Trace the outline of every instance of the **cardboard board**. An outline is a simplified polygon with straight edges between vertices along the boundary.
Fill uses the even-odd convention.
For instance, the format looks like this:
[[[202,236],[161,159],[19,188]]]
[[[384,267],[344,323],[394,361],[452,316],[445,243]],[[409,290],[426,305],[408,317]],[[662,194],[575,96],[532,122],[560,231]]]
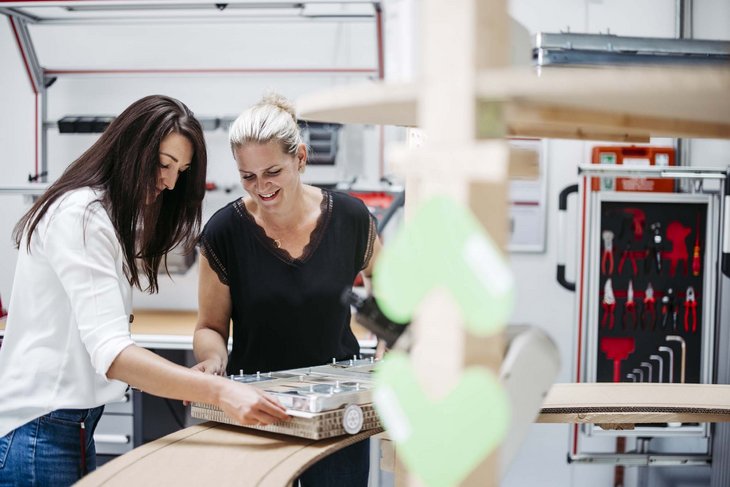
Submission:
[[[106,464],[77,483],[81,487],[101,486],[160,485],[214,485],[218,487],[248,485],[264,487],[280,487],[289,485],[309,467],[321,459],[341,449],[383,431],[379,429],[364,431],[356,435],[349,435],[317,441],[252,430],[230,425],[209,422],[184,429],[142,446]]]
[[[706,384],[613,383],[577,383],[575,384],[555,384],[548,394],[536,422],[547,423],[590,423],[607,425],[613,424],[620,428],[635,424],[678,422],[682,423],[703,422],[730,422],[730,385]]]

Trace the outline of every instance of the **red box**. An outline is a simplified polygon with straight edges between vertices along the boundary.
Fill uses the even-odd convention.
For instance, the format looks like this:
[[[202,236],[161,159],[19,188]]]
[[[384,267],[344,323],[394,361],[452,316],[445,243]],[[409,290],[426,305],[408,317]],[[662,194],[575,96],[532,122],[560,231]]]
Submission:
[[[612,146],[597,146],[592,149],[592,164],[644,166],[675,166],[675,149],[671,147],[662,147]],[[592,191],[668,192],[675,192],[675,180],[671,179],[647,178],[638,177],[634,178],[594,177],[591,182]]]

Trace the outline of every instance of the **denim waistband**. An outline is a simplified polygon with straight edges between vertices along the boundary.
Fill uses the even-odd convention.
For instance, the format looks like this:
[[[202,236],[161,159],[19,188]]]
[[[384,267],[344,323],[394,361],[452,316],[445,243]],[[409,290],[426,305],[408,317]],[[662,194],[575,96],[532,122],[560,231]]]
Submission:
[[[47,417],[60,420],[78,423],[85,422],[89,419],[93,421],[97,420],[99,416],[103,413],[104,406],[100,406],[95,408],[83,409],[59,409],[52,411],[46,415]]]

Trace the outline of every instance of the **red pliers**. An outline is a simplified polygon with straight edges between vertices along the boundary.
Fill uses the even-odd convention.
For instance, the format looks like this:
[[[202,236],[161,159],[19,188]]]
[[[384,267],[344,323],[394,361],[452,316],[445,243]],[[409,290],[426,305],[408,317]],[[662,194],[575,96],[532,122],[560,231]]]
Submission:
[[[690,311],[691,313],[691,330],[694,334],[696,332],[697,322],[697,305],[695,297],[695,292],[693,287],[689,286],[686,291],[685,305],[684,322],[684,327],[686,332],[689,332],[690,324],[689,317],[690,319]]]
[[[622,321],[623,329],[626,330],[627,328],[627,323],[630,323],[631,328],[636,331],[637,325],[637,317],[636,304],[634,300],[634,296],[633,281],[630,279],[627,292],[627,299],[625,304],[623,317]],[[628,318],[632,318],[629,320]]]
[[[615,320],[614,314],[616,302],[615,296],[613,292],[611,279],[609,277],[604,286],[604,295],[602,303],[603,315],[601,322],[601,327],[604,328],[608,324],[609,331],[614,328]]]
[[[642,323],[642,329],[647,330],[647,324],[648,322],[650,331],[654,331],[656,320],[656,315],[654,291],[651,283],[648,283],[645,293],[643,310],[641,315]]]
[[[611,275],[614,267],[613,246],[614,233],[610,230],[606,230],[602,232],[602,237],[604,245],[601,261],[601,270],[602,274],[607,275]]]
[[[633,274],[636,277],[638,270],[637,268],[636,257],[631,248],[631,242],[628,242],[622,254],[619,264],[618,269],[618,273],[621,274],[625,263],[627,258],[629,258],[632,266]]]

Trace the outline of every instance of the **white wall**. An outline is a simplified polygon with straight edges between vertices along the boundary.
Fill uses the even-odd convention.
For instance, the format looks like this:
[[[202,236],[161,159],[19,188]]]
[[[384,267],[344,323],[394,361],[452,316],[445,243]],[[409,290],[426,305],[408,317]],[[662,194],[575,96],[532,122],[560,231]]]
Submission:
[[[23,183],[33,170],[34,150],[34,98],[30,84],[24,72],[19,54],[8,22],[3,16],[0,20],[0,185]],[[7,308],[15,266],[15,252],[10,240],[10,235],[13,227],[24,211],[23,196],[0,195],[0,272],[0,297]]]

